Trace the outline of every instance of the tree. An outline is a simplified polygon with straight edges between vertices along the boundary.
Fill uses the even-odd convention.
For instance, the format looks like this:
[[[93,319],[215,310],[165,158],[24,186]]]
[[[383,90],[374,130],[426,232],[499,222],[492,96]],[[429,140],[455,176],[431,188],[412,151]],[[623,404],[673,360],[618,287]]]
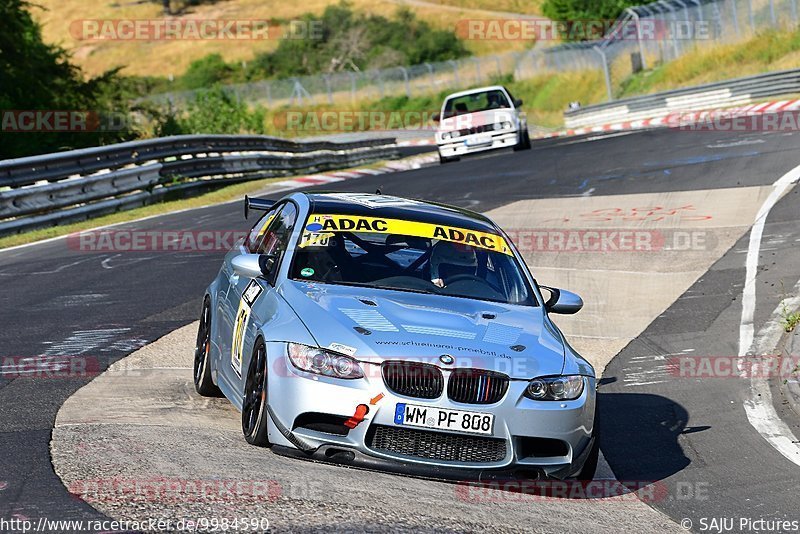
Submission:
[[[112,71],[93,79],[84,80],[80,69],[70,63],[68,55],[62,48],[43,43],[39,26],[27,11],[33,6],[22,0],[0,0],[0,72],[0,109],[4,113],[33,110],[54,111],[73,111],[90,113],[94,116],[105,114],[123,115],[129,112],[126,101],[115,87],[117,72]],[[88,146],[135,137],[132,131],[56,132],[42,133],[7,131],[0,131],[0,158],[14,157],[63,149]]]
[[[543,14],[552,20],[579,25],[588,21],[602,21],[610,23],[619,17],[627,7],[641,5],[641,0],[545,0],[542,6]],[[586,40],[586,33],[582,31],[576,31],[573,39],[568,29],[564,37],[569,40]]]

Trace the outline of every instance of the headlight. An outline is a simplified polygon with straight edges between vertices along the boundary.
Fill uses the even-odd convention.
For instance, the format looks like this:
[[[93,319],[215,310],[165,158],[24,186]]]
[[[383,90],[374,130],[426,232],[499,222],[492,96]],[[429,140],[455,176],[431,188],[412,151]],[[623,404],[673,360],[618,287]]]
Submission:
[[[450,139],[451,135],[450,132],[443,132],[441,136],[443,140],[445,140]]]
[[[508,129],[512,128],[512,123],[507,121],[500,124],[503,129]]]
[[[345,379],[356,379],[365,377],[358,362],[352,358],[322,349],[294,343],[288,343],[288,356],[293,365],[301,370],[320,375]]]
[[[450,135],[452,138],[456,138],[460,136],[460,131],[452,131],[451,133],[450,131]]]
[[[570,376],[547,377],[531,379],[525,392],[526,397],[536,400],[574,400],[581,396],[584,388],[584,376],[572,375]]]

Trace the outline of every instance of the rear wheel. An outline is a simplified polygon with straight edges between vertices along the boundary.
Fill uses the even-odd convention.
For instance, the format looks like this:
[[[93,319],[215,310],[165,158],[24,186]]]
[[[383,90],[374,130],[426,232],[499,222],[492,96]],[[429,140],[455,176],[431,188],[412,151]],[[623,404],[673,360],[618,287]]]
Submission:
[[[242,413],[242,431],[247,442],[257,446],[266,447],[270,445],[267,432],[268,422],[267,397],[267,365],[266,348],[263,340],[259,339],[256,343],[248,369],[245,385],[244,398]]]
[[[210,369],[209,360],[211,341],[211,310],[210,297],[205,297],[203,304],[198,332],[195,351],[193,372],[195,389],[200,395],[210,397],[220,396],[221,392],[213,382]]]

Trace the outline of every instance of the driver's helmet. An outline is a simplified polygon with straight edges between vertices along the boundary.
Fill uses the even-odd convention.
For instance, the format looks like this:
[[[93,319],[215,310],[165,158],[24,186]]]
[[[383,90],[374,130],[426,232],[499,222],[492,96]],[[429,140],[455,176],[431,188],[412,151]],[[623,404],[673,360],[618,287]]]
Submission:
[[[457,243],[446,241],[439,241],[433,247],[430,260],[431,280],[443,280],[461,274],[477,275],[477,255],[474,247]]]
[[[500,96],[497,91],[493,91],[488,94],[487,100],[489,107],[495,108],[498,107],[502,107],[502,104]]]

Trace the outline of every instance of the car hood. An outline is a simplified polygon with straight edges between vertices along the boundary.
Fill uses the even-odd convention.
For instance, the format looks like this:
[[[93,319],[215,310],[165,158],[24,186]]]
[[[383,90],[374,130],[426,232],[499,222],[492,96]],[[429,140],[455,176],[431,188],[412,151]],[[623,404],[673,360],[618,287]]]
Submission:
[[[505,121],[513,121],[514,114],[514,110],[507,108],[500,108],[502,109],[489,110],[471,113],[464,113],[444,119],[440,123],[439,131],[446,131],[459,130],[493,124]]]
[[[348,354],[361,361],[406,360],[421,361],[443,366],[439,358],[446,353],[456,359],[452,366],[494,370],[518,378],[561,374],[564,365],[565,351],[560,334],[545,323],[541,307],[508,305],[462,298],[397,291],[288,280],[280,286],[280,293],[292,307],[320,346]]]

